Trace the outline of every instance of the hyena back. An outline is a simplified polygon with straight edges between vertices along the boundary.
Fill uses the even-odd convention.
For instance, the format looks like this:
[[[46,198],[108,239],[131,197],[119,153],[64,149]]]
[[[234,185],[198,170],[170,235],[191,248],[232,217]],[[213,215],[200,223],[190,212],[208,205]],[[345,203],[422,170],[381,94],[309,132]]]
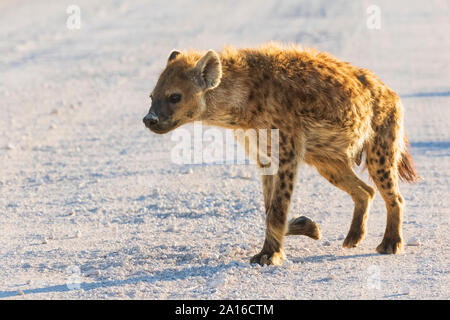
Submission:
[[[351,226],[342,246],[348,248],[355,247],[364,237],[369,207],[376,191],[355,175],[353,167],[360,164],[364,152],[369,173],[386,204],[387,214],[387,224],[383,240],[376,250],[380,253],[399,253],[402,248],[401,220],[404,202],[399,190],[399,178],[411,182],[418,179],[410,156],[406,148],[407,141],[403,128],[403,108],[397,94],[386,86],[371,72],[338,60],[329,54],[295,46],[286,46],[272,43],[255,49],[226,48],[220,53],[211,50],[203,54],[196,51],[182,52],[172,51],[151,95],[152,103],[149,113],[144,119],[146,126],[156,133],[166,133],[184,124],[202,120],[205,124],[234,129],[279,129],[279,170],[273,175],[263,175],[262,180],[266,214],[266,235],[262,250],[250,260],[262,264],[281,264],[283,259],[283,236],[291,234],[303,234],[318,239],[320,235],[317,225],[305,217],[286,222],[298,166],[303,163],[315,166],[320,174],[331,183],[351,196],[355,204]]]

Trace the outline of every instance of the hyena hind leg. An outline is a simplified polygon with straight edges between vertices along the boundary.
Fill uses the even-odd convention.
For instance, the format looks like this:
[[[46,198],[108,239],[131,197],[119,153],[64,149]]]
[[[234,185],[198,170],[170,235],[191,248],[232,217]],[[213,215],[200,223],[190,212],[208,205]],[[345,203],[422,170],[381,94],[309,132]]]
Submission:
[[[367,217],[370,205],[375,195],[375,190],[357,177],[352,168],[336,164],[323,167],[316,167],[319,173],[335,186],[349,194],[352,198],[355,205],[350,229],[343,243],[343,248],[351,248],[356,247],[358,243],[362,240],[365,234]]]
[[[402,239],[402,232],[401,227],[404,202],[399,190],[397,166],[395,164],[394,150],[381,145],[375,145],[369,147],[367,158],[369,173],[375,183],[377,188],[384,199],[387,211],[387,216],[386,227],[383,239],[381,243],[376,249],[378,253],[387,254],[394,254],[399,253],[403,250]]]

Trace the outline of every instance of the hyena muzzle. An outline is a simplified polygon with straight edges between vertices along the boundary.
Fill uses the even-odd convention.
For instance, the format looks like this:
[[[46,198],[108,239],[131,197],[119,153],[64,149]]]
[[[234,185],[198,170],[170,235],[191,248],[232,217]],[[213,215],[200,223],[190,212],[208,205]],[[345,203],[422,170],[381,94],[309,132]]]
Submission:
[[[270,264],[281,264],[283,260],[283,239],[285,235],[306,235],[315,239],[321,238],[318,225],[304,216],[287,222],[287,217],[295,183],[298,166],[302,163],[315,166],[318,172],[332,184],[349,194],[354,202],[353,220],[343,246],[347,248],[355,247],[364,237],[369,207],[375,195],[375,190],[356,176],[353,169],[356,164],[360,166],[364,152],[369,173],[386,204],[387,214],[386,230],[382,242],[377,248],[377,252],[394,254],[402,251],[402,236],[401,227],[404,202],[399,190],[399,178],[412,183],[418,179],[412,160],[407,150],[407,141],[403,126],[403,108],[398,96],[371,72],[338,60],[329,54],[299,47],[294,45],[286,46],[272,43],[255,49],[243,49],[227,48],[218,53],[212,50],[205,53],[172,51],[151,95],[152,101],[150,110],[143,120],[147,128],[158,134],[166,133],[184,124],[197,121],[210,125],[233,129],[279,129],[279,169],[274,175],[262,175],[262,182],[266,215],[266,234],[262,250],[251,259],[251,263]],[[263,166],[256,158],[258,165]]]

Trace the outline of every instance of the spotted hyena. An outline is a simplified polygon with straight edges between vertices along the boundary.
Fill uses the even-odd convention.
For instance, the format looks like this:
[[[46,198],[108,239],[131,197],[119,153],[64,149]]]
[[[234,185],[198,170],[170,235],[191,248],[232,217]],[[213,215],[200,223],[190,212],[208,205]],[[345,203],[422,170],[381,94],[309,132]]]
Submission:
[[[383,239],[376,249],[380,253],[396,254],[402,250],[402,236],[401,227],[404,202],[399,190],[399,179],[412,182],[418,178],[406,147],[407,141],[403,125],[403,107],[397,94],[378,79],[372,72],[341,61],[329,54],[292,45],[288,46],[271,43],[255,49],[225,48],[222,52],[172,51],[168,58],[167,64],[151,94],[152,104],[149,112],[144,119],[145,125],[155,133],[164,134],[188,122],[201,121],[205,124],[234,129],[279,129],[279,169],[275,174],[262,176],[266,216],[266,231],[262,251],[251,258],[251,263],[270,264],[281,264],[283,260],[283,237],[288,234],[303,234],[317,239],[320,235],[316,224],[305,217],[286,222],[299,164],[304,163],[316,167],[319,173],[332,184],[350,195],[355,205],[350,229],[343,243],[344,248],[354,248],[364,237],[369,207],[375,195],[375,189],[362,181],[354,172],[353,167],[361,164],[363,152],[369,173],[386,204],[387,214],[387,224]]]

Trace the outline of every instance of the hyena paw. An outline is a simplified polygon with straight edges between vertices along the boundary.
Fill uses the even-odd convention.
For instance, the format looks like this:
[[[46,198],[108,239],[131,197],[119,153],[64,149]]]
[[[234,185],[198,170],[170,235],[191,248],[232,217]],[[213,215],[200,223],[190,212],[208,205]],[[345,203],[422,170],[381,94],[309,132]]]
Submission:
[[[377,252],[381,254],[394,254],[401,253],[403,250],[402,240],[399,236],[395,238],[383,238],[382,242],[381,243],[376,249]]]
[[[304,235],[316,240],[320,239],[321,235],[320,229],[317,223],[308,218],[309,217],[301,216],[300,217],[294,218],[289,221],[286,236],[293,235]]]
[[[267,252],[261,251],[261,252],[252,257],[250,261],[251,264],[270,265],[282,265],[283,262],[285,258],[283,251],[277,252],[271,252],[273,253]]]
[[[356,231],[350,231],[347,235],[343,243],[343,247],[346,248],[353,248],[357,246],[360,243],[364,236],[364,232],[363,231],[359,231],[355,232]]]

